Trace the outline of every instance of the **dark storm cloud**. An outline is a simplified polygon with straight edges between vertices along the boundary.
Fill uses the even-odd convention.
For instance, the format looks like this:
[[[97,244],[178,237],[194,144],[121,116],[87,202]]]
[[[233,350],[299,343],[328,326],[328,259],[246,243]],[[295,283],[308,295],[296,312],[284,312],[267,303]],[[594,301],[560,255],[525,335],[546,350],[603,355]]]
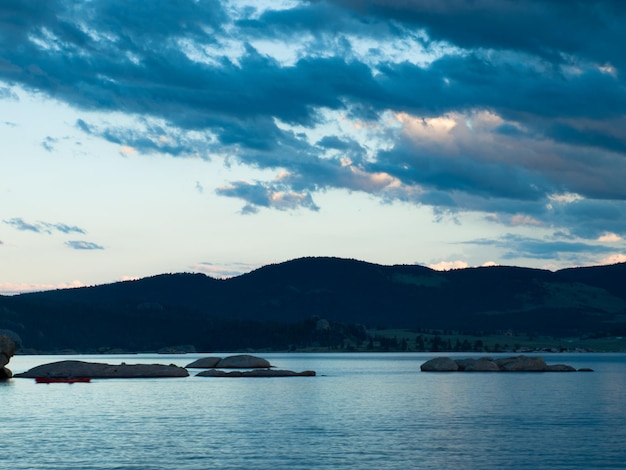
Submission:
[[[259,169],[274,170],[281,175],[274,181],[234,182],[216,190],[219,195],[245,200],[244,213],[255,213],[261,208],[318,210],[313,198],[316,192],[334,188],[372,193],[385,201],[400,200],[432,206],[436,214],[483,211],[502,224],[538,224],[589,238],[608,231],[626,235],[626,86],[625,81],[626,5],[618,1],[579,2],[491,0],[335,0],[303,2],[282,10],[255,8],[238,11],[236,5],[217,2],[175,2],[170,0],[89,2],[8,0],[0,4],[0,99],[16,99],[12,85],[42,93],[83,110],[123,112],[136,120],[135,126],[78,120],[75,126],[84,132],[139,152],[208,158],[215,153]],[[369,130],[371,140],[385,140],[379,147],[323,127],[338,116]],[[276,50],[295,48],[291,59],[286,61],[262,52],[262,41],[276,42]],[[440,132],[430,118],[454,120],[454,125]],[[554,195],[575,194],[579,199],[554,201]],[[22,230],[47,230],[51,227],[24,224]],[[398,126],[379,130],[396,117]],[[41,143],[52,151],[53,136]]]
[[[482,162],[467,155],[462,158],[451,159],[429,153],[418,155],[411,146],[404,148],[397,146],[392,151],[380,153],[377,167],[405,181],[416,183],[442,191],[458,191],[488,198],[493,197],[508,198],[518,200],[539,200],[546,192],[546,182],[541,181],[541,175],[533,175],[529,171],[518,168],[504,162]]]
[[[64,243],[69,247],[76,250],[103,250],[104,247],[92,242],[82,241],[68,241]]]
[[[545,135],[557,141],[562,141],[577,145],[578,144],[601,148],[618,153],[626,153],[626,137],[607,132],[591,129],[582,129],[563,123],[546,124]]]
[[[626,32],[623,27],[623,19],[626,12],[626,5],[620,0],[571,1],[537,0],[528,0],[521,2],[514,0],[424,0],[420,1],[398,0],[329,0],[334,4],[347,8],[359,16],[379,21],[392,20],[401,24],[424,28],[431,39],[446,41],[466,49],[484,48],[516,50],[547,58],[552,61],[564,60],[565,55],[578,56],[601,63],[623,63],[624,59],[620,45],[626,43]]]
[[[622,201],[588,200],[579,200],[572,203],[560,205],[555,204],[552,210],[554,219],[559,222],[558,226],[570,227],[570,232],[575,235],[584,238],[594,239],[600,237],[604,232],[624,234],[624,222],[626,219],[626,205]]]

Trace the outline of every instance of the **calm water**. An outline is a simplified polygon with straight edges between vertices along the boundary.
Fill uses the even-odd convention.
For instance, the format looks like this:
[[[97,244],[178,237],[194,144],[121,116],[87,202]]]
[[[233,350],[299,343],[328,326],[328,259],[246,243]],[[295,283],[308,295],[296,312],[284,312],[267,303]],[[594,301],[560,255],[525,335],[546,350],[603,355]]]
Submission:
[[[212,378],[95,380],[90,384],[35,384],[33,379],[16,379],[0,384],[0,469],[334,469],[481,468],[558,468],[563,469],[626,468],[626,355],[543,355],[549,363],[567,363],[577,367],[593,367],[594,373],[443,374],[421,373],[418,366],[434,354],[265,354],[277,368],[317,371],[318,377],[276,378]],[[202,355],[71,356],[76,359],[116,363],[173,363],[183,366]],[[16,373],[43,363],[70,358],[66,356],[16,356],[8,366]]]

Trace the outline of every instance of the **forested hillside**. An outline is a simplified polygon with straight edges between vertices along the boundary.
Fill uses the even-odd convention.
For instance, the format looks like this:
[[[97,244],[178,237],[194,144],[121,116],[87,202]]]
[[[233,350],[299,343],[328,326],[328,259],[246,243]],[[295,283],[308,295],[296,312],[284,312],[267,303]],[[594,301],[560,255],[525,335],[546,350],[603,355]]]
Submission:
[[[167,274],[136,280],[91,287],[40,292],[0,298],[0,330],[9,330],[20,337],[23,347],[38,350],[57,350],[67,348],[82,351],[119,349],[137,351],[157,350],[163,347],[189,345],[199,350],[303,348],[318,345],[336,346],[361,344],[368,341],[367,330],[371,328],[407,329],[417,332],[435,329],[472,333],[492,333],[506,331],[563,337],[590,334],[626,334],[626,264],[551,271],[513,267],[484,267],[440,272],[416,265],[383,266],[360,261],[334,258],[302,258],[265,267],[235,278],[219,280],[200,274]]]

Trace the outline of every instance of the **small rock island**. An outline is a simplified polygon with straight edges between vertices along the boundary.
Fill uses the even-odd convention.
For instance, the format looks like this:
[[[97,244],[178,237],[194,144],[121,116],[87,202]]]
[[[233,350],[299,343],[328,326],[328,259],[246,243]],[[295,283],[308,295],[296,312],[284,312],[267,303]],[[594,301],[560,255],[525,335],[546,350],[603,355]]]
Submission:
[[[459,359],[453,359],[449,357],[437,357],[423,363],[420,368],[422,372],[574,372],[578,369],[565,364],[558,364],[548,365],[542,357],[521,355],[518,356],[494,359],[490,357]],[[591,369],[585,368],[577,370],[585,372],[591,371]]]
[[[15,375],[15,377],[22,378],[30,378],[47,377],[54,378],[77,377],[102,378],[154,378],[177,377],[185,377],[189,376],[188,371],[184,368],[175,365],[151,364],[127,364],[123,363],[118,365],[71,360],[66,360],[37,366],[25,372]]]
[[[225,357],[209,357],[201,358],[189,364],[185,368],[174,365],[152,364],[130,364],[122,363],[118,365],[72,360],[64,360],[37,366],[23,373],[15,374],[16,378],[93,378],[97,379],[112,378],[151,378],[186,377],[190,375],[187,368],[209,369],[196,374],[196,376],[205,377],[277,377],[316,376],[315,371],[294,372],[289,370],[277,370],[265,359],[258,357],[244,354]],[[246,369],[226,371],[221,369]],[[5,353],[1,352],[0,359],[4,357]],[[2,342],[0,347],[4,347]]]
[[[284,377],[307,376],[315,376],[317,372],[313,371],[293,372],[295,371],[273,369],[271,364],[265,359],[250,355],[242,355],[229,356],[225,358],[215,357],[209,357],[201,358],[187,365],[187,368],[209,369],[198,373],[196,376],[201,377]],[[219,369],[249,369],[244,371],[236,370],[227,372]]]
[[[268,360],[252,355],[242,354],[240,355],[234,355],[223,358],[219,357],[207,357],[201,358],[187,365],[186,368],[191,368],[208,369],[212,368],[225,369],[241,368],[250,369],[268,369],[272,367]]]

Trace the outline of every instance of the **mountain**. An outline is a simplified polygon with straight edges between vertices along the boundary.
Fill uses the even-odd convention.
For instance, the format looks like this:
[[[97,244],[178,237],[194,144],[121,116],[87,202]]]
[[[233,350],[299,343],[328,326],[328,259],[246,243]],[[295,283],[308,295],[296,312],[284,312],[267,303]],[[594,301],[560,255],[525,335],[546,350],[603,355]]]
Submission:
[[[266,266],[238,277],[220,280],[200,274],[166,274],[135,280],[97,286],[32,293],[0,298],[0,330],[10,330],[20,336],[24,347],[45,350],[70,348],[82,351],[93,351],[104,348],[120,348],[128,350],[154,350],[166,346],[190,344],[201,350],[255,348],[275,348],[368,340],[364,328],[391,328],[415,330],[440,329],[473,332],[512,331],[563,337],[572,335],[626,333],[626,263],[604,266],[556,271],[500,266],[463,269],[441,272],[417,265],[384,266],[351,259],[322,258],[303,258]]]

